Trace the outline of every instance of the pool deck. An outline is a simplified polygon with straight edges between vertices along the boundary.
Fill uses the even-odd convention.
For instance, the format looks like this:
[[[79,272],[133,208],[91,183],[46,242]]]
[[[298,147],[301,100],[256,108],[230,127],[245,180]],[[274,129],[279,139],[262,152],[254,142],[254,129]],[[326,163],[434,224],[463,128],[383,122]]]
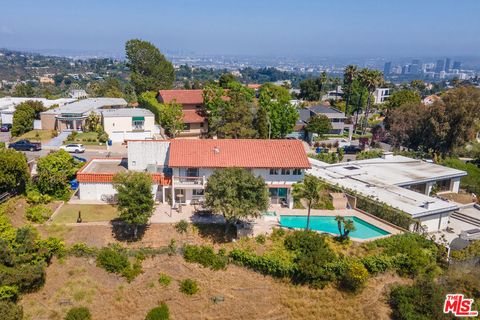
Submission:
[[[390,233],[389,235],[380,236],[367,239],[363,239],[351,237],[352,240],[359,242],[364,242],[386,237],[397,234],[403,233],[403,230],[387,222],[372,216],[353,209],[331,210],[325,210],[311,209],[311,216],[353,216],[358,218],[373,225]],[[277,216],[264,216],[263,218],[255,220],[254,231],[254,235],[270,233],[273,227],[280,227],[279,219],[281,215],[300,216],[307,216],[307,209],[293,209],[283,208],[279,206],[271,206],[267,211],[275,211]]]

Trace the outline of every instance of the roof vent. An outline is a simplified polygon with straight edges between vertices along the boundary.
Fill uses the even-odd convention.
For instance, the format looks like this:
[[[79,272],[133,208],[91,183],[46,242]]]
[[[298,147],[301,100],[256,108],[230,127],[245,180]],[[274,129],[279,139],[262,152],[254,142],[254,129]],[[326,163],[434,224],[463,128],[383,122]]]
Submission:
[[[216,145],[213,149],[214,154],[219,154],[220,152],[220,148],[217,146]]]

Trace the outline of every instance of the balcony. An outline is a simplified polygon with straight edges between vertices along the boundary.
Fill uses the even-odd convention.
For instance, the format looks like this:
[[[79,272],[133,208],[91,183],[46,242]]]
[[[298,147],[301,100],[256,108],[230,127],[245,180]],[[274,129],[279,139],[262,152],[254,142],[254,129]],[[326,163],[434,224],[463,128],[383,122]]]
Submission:
[[[177,176],[173,176],[173,183],[175,186],[179,186],[197,188],[202,188],[205,186],[206,182],[206,178],[204,177],[193,177]]]

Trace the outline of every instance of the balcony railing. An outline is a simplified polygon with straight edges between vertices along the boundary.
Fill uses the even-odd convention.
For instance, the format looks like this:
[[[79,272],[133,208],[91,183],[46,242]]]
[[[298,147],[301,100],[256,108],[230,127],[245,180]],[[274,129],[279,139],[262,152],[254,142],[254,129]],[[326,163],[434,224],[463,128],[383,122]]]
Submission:
[[[206,182],[206,178],[202,176],[203,177],[190,177],[178,176],[174,176],[173,178],[173,182],[175,185],[194,186],[204,186]]]

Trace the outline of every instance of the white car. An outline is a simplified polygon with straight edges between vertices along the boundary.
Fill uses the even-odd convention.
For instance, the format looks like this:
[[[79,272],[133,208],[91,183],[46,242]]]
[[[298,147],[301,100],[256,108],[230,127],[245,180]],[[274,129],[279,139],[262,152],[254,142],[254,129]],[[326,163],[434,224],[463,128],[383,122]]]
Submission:
[[[81,144],[67,144],[69,145],[61,146],[60,149],[61,149],[71,153],[81,153],[85,152],[85,147]]]

